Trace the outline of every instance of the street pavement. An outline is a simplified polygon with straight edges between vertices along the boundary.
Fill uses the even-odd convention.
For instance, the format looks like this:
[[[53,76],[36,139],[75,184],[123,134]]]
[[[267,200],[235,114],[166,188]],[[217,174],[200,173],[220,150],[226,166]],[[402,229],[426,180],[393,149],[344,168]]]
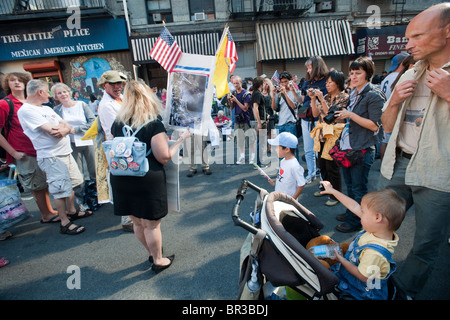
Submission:
[[[239,251],[247,235],[244,229],[234,226],[231,215],[237,189],[242,179],[246,179],[270,191],[274,190],[264,178],[249,164],[237,165],[218,160],[236,158],[234,143],[226,142],[228,152],[222,157],[223,145],[215,151],[216,157],[211,159],[213,175],[204,175],[199,164],[198,173],[192,178],[187,178],[188,164],[180,164],[181,212],[170,212],[162,221],[164,255],[176,254],[173,266],[156,275],[150,268],[147,253],[132,233],[121,231],[120,217],[114,216],[112,204],[104,205],[91,217],[76,221],[87,228],[83,234],[75,236],[59,234],[59,224],[40,224],[40,215],[34,200],[24,200],[25,204],[33,216],[10,229],[14,236],[0,243],[0,255],[10,260],[10,264],[0,269],[0,300],[140,300],[148,299],[187,300],[235,300],[238,290],[239,266]],[[325,234],[340,242],[351,241],[355,233],[346,234],[335,231],[336,224],[335,215],[345,211],[341,204],[330,208],[325,206],[326,197],[317,198],[312,195],[318,188],[319,183],[317,179],[312,183],[306,186],[299,201],[317,216],[325,226],[320,234]],[[425,300],[450,299],[450,245],[445,241],[441,247],[438,262],[424,290],[417,298]],[[398,232],[400,241],[393,258],[399,263],[403,261],[411,247],[415,228],[414,211],[412,207]],[[249,189],[240,210],[241,217],[248,222],[253,207],[256,193]],[[379,173],[380,161],[376,160],[371,170],[369,186],[371,191],[376,189]],[[276,174],[276,156],[272,155],[273,165],[267,171],[273,178]],[[301,165],[306,169],[306,164],[300,160]],[[301,144],[299,150],[303,154]]]

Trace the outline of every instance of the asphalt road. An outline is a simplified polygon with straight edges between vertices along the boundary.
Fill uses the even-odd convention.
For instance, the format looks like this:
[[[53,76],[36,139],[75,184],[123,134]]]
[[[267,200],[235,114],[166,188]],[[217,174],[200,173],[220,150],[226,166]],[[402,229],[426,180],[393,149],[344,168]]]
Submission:
[[[91,217],[77,221],[85,226],[86,230],[81,236],[60,235],[58,224],[41,224],[39,212],[33,200],[23,201],[34,216],[12,228],[13,237],[0,242],[0,255],[10,260],[10,265],[0,269],[0,300],[141,300],[145,299],[196,300],[233,300],[237,297],[239,270],[239,251],[247,235],[246,231],[234,225],[231,219],[231,212],[235,199],[236,191],[242,179],[247,179],[271,191],[272,187],[249,164],[241,165],[213,163],[211,167],[213,174],[206,177],[201,171],[191,178],[186,177],[188,166],[184,163],[180,167],[181,212],[170,212],[162,223],[164,255],[176,254],[174,265],[157,275],[149,267],[147,253],[132,233],[123,232],[120,225],[120,217],[114,216],[112,205],[104,205]],[[341,204],[331,208],[324,206],[326,198],[314,198],[313,193],[318,189],[318,179],[304,189],[300,202],[318,216],[325,226],[321,233],[328,235],[339,242],[350,241],[355,234],[344,234],[333,230],[336,224],[335,215],[345,211]],[[429,300],[450,299],[450,247],[445,241],[441,248],[438,262],[425,288],[417,299]],[[401,240],[393,258],[399,263],[403,261],[412,245],[415,226],[413,207],[398,232]],[[250,189],[241,207],[241,217],[247,221],[253,207],[256,194]],[[375,189],[379,174],[380,161],[376,160],[370,174],[370,190]],[[273,176],[277,173],[274,165],[267,172]],[[234,149],[232,143],[228,142],[229,151]],[[79,288],[70,288],[79,284]]]

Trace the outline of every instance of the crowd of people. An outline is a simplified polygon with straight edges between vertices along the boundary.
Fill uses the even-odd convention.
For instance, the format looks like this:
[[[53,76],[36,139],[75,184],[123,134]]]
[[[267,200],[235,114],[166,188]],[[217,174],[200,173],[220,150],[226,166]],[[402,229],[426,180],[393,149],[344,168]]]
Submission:
[[[369,57],[359,57],[350,64],[347,79],[342,71],[330,70],[320,55],[306,60],[306,77],[300,82],[286,70],[276,79],[260,76],[245,82],[236,74],[230,77],[230,93],[221,101],[225,108],[219,111],[214,121],[219,130],[233,127],[238,151],[236,164],[246,164],[245,137],[249,140],[248,163],[264,167],[262,155],[274,149],[280,159],[277,177],[271,180],[277,190],[297,198],[307,184],[320,175],[325,190],[314,193],[317,198],[328,194],[327,206],[333,206],[341,202],[349,209],[335,218],[341,222],[335,228],[341,232],[364,231],[377,241],[393,252],[398,240],[395,230],[400,226],[405,211],[414,205],[417,224],[413,247],[402,267],[396,274],[395,283],[406,294],[414,298],[422,289],[437,257],[439,245],[448,230],[450,199],[449,159],[450,145],[446,137],[450,128],[450,38],[449,3],[430,7],[414,18],[407,27],[406,36],[409,40],[406,48],[411,54],[400,53],[393,58],[390,72],[379,85],[370,82],[375,74],[375,65]],[[124,230],[132,231],[148,253],[153,270],[158,273],[173,264],[174,256],[162,257],[161,221],[168,213],[165,166],[191,135],[187,128],[174,143],[169,145],[166,130],[159,116],[164,107],[155,87],[127,79],[122,73],[111,69],[102,75],[97,85],[105,91],[100,101],[91,96],[89,104],[75,99],[70,87],[62,83],[51,86],[52,97],[59,103],[53,109],[47,106],[50,95],[48,82],[31,78],[27,73],[13,72],[4,76],[2,83],[7,98],[0,101],[0,127],[7,129],[0,136],[0,146],[7,151],[7,162],[15,163],[21,185],[32,192],[42,216],[41,223],[59,223],[61,234],[78,235],[86,229],[73,221],[91,216],[94,211],[75,200],[78,188],[88,181],[95,182],[99,203],[110,202],[114,204],[114,214],[121,216]],[[144,125],[136,136],[148,146],[149,172],[142,178],[111,175],[101,142],[124,135],[124,124],[135,130]],[[368,196],[368,177],[378,148],[382,159],[379,190],[390,189],[396,192]],[[349,266],[347,255],[338,259],[351,275],[359,279],[368,278],[362,259]],[[401,205],[392,221],[393,202],[387,200],[383,209],[371,204],[376,199],[397,199]],[[298,147],[299,138],[303,141],[305,169],[301,166]],[[207,162],[201,166],[205,174],[212,174]],[[83,139],[89,130],[94,130],[92,139]],[[196,169],[192,161],[188,176],[195,174]],[[52,208],[49,194],[54,198],[56,210]],[[346,196],[342,192],[342,180],[346,186]],[[192,140],[190,152],[192,159],[194,153]],[[10,118],[10,104],[14,109]]]

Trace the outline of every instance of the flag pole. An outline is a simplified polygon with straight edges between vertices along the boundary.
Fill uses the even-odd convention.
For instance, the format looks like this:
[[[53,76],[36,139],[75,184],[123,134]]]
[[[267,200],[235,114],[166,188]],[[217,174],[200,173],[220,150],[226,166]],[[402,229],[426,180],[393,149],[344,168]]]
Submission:
[[[216,51],[216,55],[218,54],[224,40],[228,29],[228,25],[227,22],[224,28],[223,35],[222,33],[221,39],[219,43]]]

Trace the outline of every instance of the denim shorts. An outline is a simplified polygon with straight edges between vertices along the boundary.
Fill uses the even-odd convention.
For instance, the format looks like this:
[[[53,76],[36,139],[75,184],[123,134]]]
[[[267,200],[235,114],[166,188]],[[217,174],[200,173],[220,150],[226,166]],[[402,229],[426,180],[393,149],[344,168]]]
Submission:
[[[55,199],[60,199],[72,196],[73,188],[83,183],[83,178],[72,155],[71,154],[64,156],[53,157],[38,159],[38,166],[46,173],[49,192]]]

